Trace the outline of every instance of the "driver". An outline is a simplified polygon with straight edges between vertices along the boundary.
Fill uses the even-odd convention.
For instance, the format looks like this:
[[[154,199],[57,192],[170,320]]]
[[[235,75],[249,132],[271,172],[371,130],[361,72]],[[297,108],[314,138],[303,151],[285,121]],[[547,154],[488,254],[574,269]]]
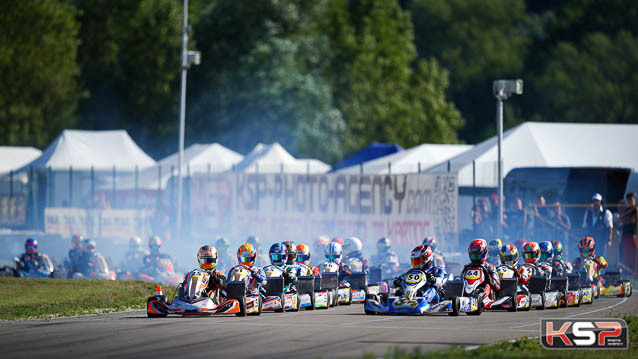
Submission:
[[[420,271],[424,274],[429,285],[435,287],[440,296],[442,296],[442,287],[445,282],[445,279],[447,275],[444,269],[435,265],[434,262],[434,255],[431,246],[427,245],[419,245],[413,249],[410,256],[411,260],[412,270],[416,269]],[[395,293],[398,297],[403,294],[401,288],[405,275],[404,273],[394,279],[393,284],[398,288]],[[430,287],[423,287],[418,290],[417,296],[422,296],[425,289]]]
[[[223,271],[229,269],[233,266],[234,259],[232,257],[230,250],[230,243],[228,239],[219,235],[216,240],[215,245],[218,251],[218,268]]]
[[[377,253],[371,258],[370,262],[372,266],[376,266],[380,267],[388,260],[391,249],[391,240],[387,237],[381,237],[377,242],[376,246],[377,248]]]
[[[145,256],[150,254],[142,248],[142,239],[138,236],[132,236],[129,241],[129,250],[125,254],[124,258],[121,265],[124,271],[133,273],[138,271],[139,267],[142,263]]]
[[[430,236],[425,238],[422,243],[424,245],[429,245],[432,249],[434,257],[434,262],[436,266],[446,269],[446,265],[445,260],[443,254],[439,251],[438,250],[438,244],[435,238],[435,237]]]
[[[533,274],[531,275],[542,275],[548,277],[552,273],[548,273],[546,269],[540,267],[538,263],[540,258],[541,250],[539,244],[535,242],[527,242],[523,247],[523,252],[522,252],[525,263],[525,266],[532,268]]]
[[[220,293],[226,286],[226,278],[223,273],[223,272],[216,270],[218,255],[217,249],[215,247],[208,245],[204,245],[199,250],[197,254],[197,258],[200,268],[201,269],[209,274],[209,279],[206,290],[207,296],[212,299],[215,303],[220,304]],[[182,286],[183,289],[184,282]]]
[[[160,253],[160,249],[162,245],[162,239],[158,236],[151,236],[148,242],[150,253],[144,256],[143,263],[144,268],[148,268],[150,270],[150,274],[158,273],[159,272],[163,272],[160,262],[167,259],[172,262],[171,258],[168,254],[164,254]]]
[[[269,250],[269,255],[271,266],[276,266],[282,270],[282,275],[284,279],[285,292],[289,292],[293,290],[292,288],[295,284],[297,280],[296,275],[296,266],[286,264],[288,249],[287,251],[287,246],[283,243],[274,243]],[[267,271],[267,266],[263,271]]]
[[[362,249],[363,245],[360,239],[355,237],[349,237],[344,240],[344,244],[342,245],[343,251],[345,254],[345,259],[356,258],[360,260],[362,264],[362,270],[367,273],[368,263],[368,259],[363,256]]]
[[[484,239],[478,238],[471,242],[468,248],[468,253],[470,260],[470,264],[465,265],[462,271],[463,276],[468,268],[478,268],[482,270],[486,279],[478,288],[480,295],[483,299],[488,298],[492,292],[498,292],[500,289],[500,278],[494,266],[486,262],[486,258],[488,253],[488,244]]]
[[[497,267],[501,264],[500,259],[500,252],[503,245],[501,240],[497,238],[495,238],[488,243],[488,256],[486,260],[489,263]]]
[[[25,252],[19,258],[19,260],[16,265],[18,270],[29,271],[30,267],[35,268],[39,268],[44,261],[48,261],[48,257],[46,254],[38,253],[38,241],[34,238],[28,238],[25,242]]]
[[[345,278],[350,276],[351,272],[348,267],[347,264],[342,262],[343,256],[343,250],[341,245],[337,242],[333,241],[325,247],[324,254],[327,260],[327,261],[320,265],[320,273],[329,272],[339,272],[338,279],[339,282],[343,281]]]
[[[82,242],[82,247],[83,253],[80,262],[80,271],[84,276],[88,276],[92,273],[96,273],[101,272],[102,263],[106,263],[105,259],[103,258],[101,254],[97,252],[96,247],[96,241],[92,239],[86,238]]]
[[[608,264],[605,258],[601,256],[596,257],[595,248],[595,242],[593,237],[584,237],[579,240],[578,246],[580,255],[581,256],[573,260],[573,265],[574,269],[582,269],[583,261],[588,258],[592,259],[596,265],[596,276],[599,276],[602,271],[607,268]]]
[[[72,248],[68,251],[68,258],[65,262],[65,266],[68,272],[68,277],[71,278],[72,274],[80,271],[80,261],[82,254],[81,244],[83,240],[83,236],[79,234],[74,234],[71,239],[72,244]]]
[[[296,271],[297,276],[319,275],[319,268],[310,265],[310,261],[311,257],[310,248],[305,244],[299,244],[296,249],[297,253],[296,252],[297,273]]]
[[[330,239],[328,236],[322,235],[317,237],[316,237],[313,243],[313,249],[314,253],[322,253],[325,251],[325,247],[330,243]],[[317,262],[313,263],[316,265],[320,265],[321,260],[320,256],[315,259]]]
[[[267,283],[267,278],[263,269],[255,265],[256,260],[258,255],[256,249],[250,244],[244,244],[239,247],[237,254],[237,259],[240,266],[244,266],[248,268],[251,272],[251,276],[250,280],[246,283],[246,287],[247,291],[252,291],[257,288]],[[233,267],[229,272],[228,277],[231,277],[232,272],[235,267]]]
[[[552,241],[553,250],[552,267],[552,274],[558,276],[564,276],[567,274],[571,273],[573,269],[571,263],[562,260],[563,250],[563,244],[559,241]]]
[[[518,266],[519,254],[518,250],[515,245],[508,244],[510,245],[504,245],[502,246],[499,254],[501,265],[506,267],[512,271],[517,279],[519,284],[525,284],[529,278],[522,278],[522,276]]]
[[[539,243],[540,253],[539,263],[538,264],[545,273],[550,277],[553,272],[552,262],[553,254],[553,244],[549,241],[543,241]]]

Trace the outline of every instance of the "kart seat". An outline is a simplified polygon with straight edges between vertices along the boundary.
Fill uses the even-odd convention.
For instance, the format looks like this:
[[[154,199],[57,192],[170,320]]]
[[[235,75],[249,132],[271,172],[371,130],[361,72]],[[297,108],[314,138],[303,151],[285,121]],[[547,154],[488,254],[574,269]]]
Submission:
[[[445,297],[448,299],[455,297],[461,296],[463,291],[463,282],[459,280],[450,280],[445,283],[444,288]]]
[[[323,290],[336,290],[338,286],[338,273],[323,273],[320,278],[320,289]],[[316,283],[315,285],[315,291],[316,289]]]
[[[603,275],[603,278],[605,285],[610,285],[615,284],[621,282],[621,271],[619,270],[614,269],[614,270],[607,269]]]
[[[554,277],[551,279],[550,286],[550,291],[554,291],[563,292],[567,290],[568,288],[568,281],[567,277]]]
[[[502,298],[507,296],[512,297],[516,296],[518,283],[518,280],[514,278],[505,278],[500,280],[500,289],[498,293],[498,299]]]
[[[308,294],[312,296],[314,294],[315,290],[315,283],[317,283],[320,281],[315,281],[315,277],[311,275],[312,276],[301,276],[297,277],[297,284],[296,286],[298,295],[299,294]]]
[[[539,294],[544,293],[547,287],[547,278],[544,276],[534,275],[529,279],[528,283],[528,287],[531,293],[535,294]]]
[[[569,290],[576,290],[580,287],[581,281],[581,277],[580,273],[569,273],[571,274],[567,274],[568,286]]]
[[[367,290],[367,281],[366,274],[363,272],[353,272],[350,276],[350,288],[354,290],[356,290],[360,289]]]
[[[227,282],[227,286],[226,290],[227,294],[227,298],[232,299],[239,299],[245,296],[246,292],[246,283],[243,281],[229,281],[231,282]]]
[[[282,297],[283,296],[284,288],[284,278],[282,277],[271,277],[267,279],[267,282],[265,286],[265,291],[267,296],[278,296]]]

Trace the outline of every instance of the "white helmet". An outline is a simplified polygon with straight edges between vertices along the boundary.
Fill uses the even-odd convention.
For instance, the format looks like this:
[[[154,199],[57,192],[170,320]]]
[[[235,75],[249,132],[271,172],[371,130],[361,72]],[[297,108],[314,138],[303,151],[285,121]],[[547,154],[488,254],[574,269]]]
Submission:
[[[342,247],[339,243],[335,242],[330,242],[325,248],[324,253],[326,258],[331,262],[340,263],[341,260],[343,256],[343,251]]]
[[[348,254],[357,251],[361,251],[362,249],[362,244],[361,240],[355,237],[349,237],[344,239],[343,250],[344,253]]]
[[[363,270],[363,264],[361,260],[355,257],[347,259],[347,265],[350,271],[353,272],[362,272]]]
[[[129,247],[132,249],[139,249],[142,245],[142,239],[138,236],[134,236],[130,238],[129,243]]]

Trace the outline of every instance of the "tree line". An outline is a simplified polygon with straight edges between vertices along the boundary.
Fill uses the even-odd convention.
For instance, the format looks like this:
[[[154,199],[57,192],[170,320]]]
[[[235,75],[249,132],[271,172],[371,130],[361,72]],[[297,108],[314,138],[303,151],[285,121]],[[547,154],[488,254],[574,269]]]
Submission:
[[[258,142],[279,142],[297,157],[314,157],[333,163],[374,141],[396,142],[407,148],[422,143],[476,143],[495,133],[495,101],[490,87],[496,78],[524,78],[525,94],[506,103],[506,129],[525,121],[637,123],[638,65],[638,2],[630,0],[562,0],[558,1],[512,0],[313,0],[189,0],[190,48],[202,52],[202,64],[188,70],[186,144],[218,142],[245,154]],[[64,128],[97,129],[125,128],[149,154],[159,157],[175,152],[178,124],[182,6],[181,0],[12,0],[0,2],[0,142],[4,145],[32,145],[43,148]]]

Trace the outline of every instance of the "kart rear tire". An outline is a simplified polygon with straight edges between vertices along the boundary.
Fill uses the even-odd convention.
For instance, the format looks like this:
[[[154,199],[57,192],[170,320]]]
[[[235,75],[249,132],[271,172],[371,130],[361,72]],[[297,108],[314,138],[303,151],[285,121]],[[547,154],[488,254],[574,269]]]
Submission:
[[[563,299],[563,304],[561,304],[558,306],[562,308],[566,308],[568,307],[567,298],[567,291],[566,291],[562,293]]]
[[[281,299],[281,308],[273,310],[275,311],[273,312],[282,313],[286,312],[285,304],[285,296],[282,292]]]
[[[626,285],[625,290],[626,290],[625,293],[625,297],[631,297],[632,293],[633,289],[632,291],[632,285],[630,281],[628,284],[628,288],[629,288],[628,290]]]
[[[459,316],[460,312],[460,298],[458,297],[454,297],[452,300],[452,312],[449,312],[448,315],[451,316]]]
[[[511,306],[512,307],[508,308],[508,312],[517,312],[518,308],[517,309],[518,303],[517,298],[517,294],[515,294],[511,299]]]
[[[310,302],[311,302],[310,306],[305,308],[307,310],[315,310],[315,299],[314,294],[313,292],[310,296]]]
[[[347,305],[351,305],[352,303],[352,290],[349,291],[349,296],[347,302],[343,304]]]
[[[239,303],[239,312],[235,314],[237,315],[235,316],[241,317],[245,317],[246,315],[246,306],[245,297],[242,297],[237,299]]]
[[[540,307],[537,307],[534,309],[539,310],[544,310],[546,309],[545,296],[545,292],[541,293],[541,303],[542,303]]]

